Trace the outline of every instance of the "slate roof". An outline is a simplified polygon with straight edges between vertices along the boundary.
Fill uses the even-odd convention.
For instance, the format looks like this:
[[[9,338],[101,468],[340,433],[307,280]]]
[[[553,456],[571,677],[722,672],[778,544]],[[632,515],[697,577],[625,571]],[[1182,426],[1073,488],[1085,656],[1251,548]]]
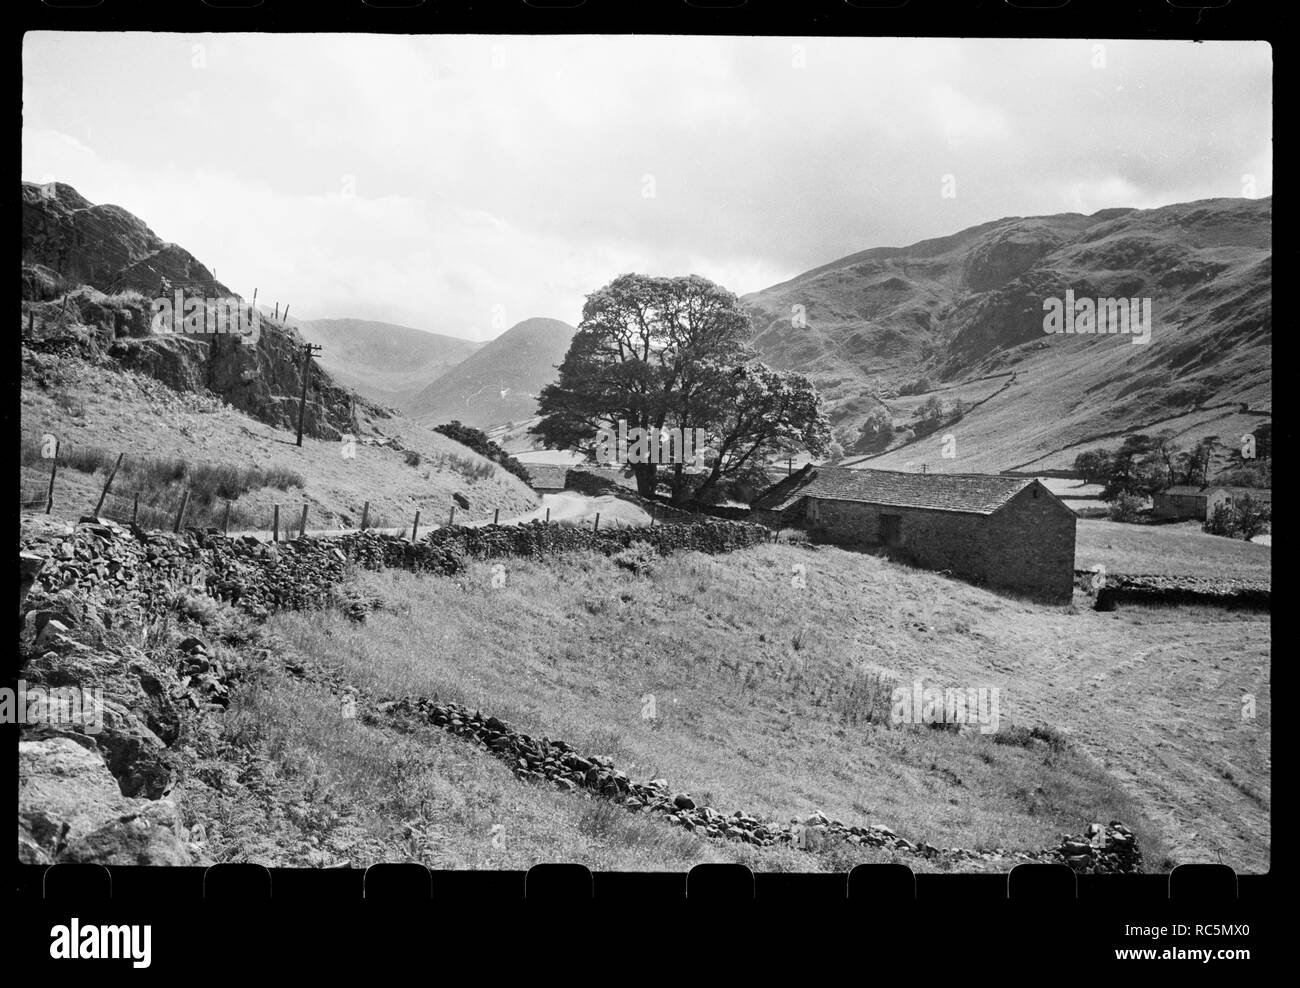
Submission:
[[[756,499],[754,507],[763,510],[783,511],[803,497],[857,501],[886,506],[914,508],[990,515],[1006,504],[1018,493],[1036,482],[1035,478],[995,475],[900,472],[836,467],[814,467],[787,478]]]

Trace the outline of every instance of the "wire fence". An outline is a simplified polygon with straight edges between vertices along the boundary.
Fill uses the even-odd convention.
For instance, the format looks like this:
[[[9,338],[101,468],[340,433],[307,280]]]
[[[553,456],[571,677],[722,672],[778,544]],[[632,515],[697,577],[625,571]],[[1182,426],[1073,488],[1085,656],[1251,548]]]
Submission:
[[[154,457],[112,452],[102,447],[56,443],[48,435],[40,441],[23,438],[20,495],[23,512],[65,514],[70,506],[77,515],[100,517],[147,531],[178,531],[190,528],[252,534],[276,540],[293,539],[303,532],[372,529],[401,532],[415,539],[422,532],[456,524],[457,512],[469,504],[411,508],[410,514],[379,511],[367,500],[355,511],[325,511],[292,493],[305,485],[298,473],[279,467],[237,467],[227,463],[192,462],[180,457]],[[672,521],[700,521],[723,512],[690,512],[635,497],[634,502],[647,513],[649,526]],[[251,492],[264,493],[269,487],[284,492],[284,499],[268,505],[262,495],[254,505],[240,496]],[[555,520],[556,525],[602,528],[600,512],[589,518]],[[550,508],[507,520],[506,524],[539,521],[552,524]],[[604,528],[643,527],[647,522],[606,516]],[[490,523],[501,524],[501,509],[495,509]],[[488,524],[487,518],[477,518],[470,525]]]

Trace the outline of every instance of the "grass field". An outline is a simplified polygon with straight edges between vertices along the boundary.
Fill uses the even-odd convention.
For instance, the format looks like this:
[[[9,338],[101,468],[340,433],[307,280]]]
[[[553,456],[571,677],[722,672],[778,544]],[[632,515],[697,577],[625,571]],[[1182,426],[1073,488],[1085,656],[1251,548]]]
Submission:
[[[1129,608],[1110,613],[1025,603],[861,554],[768,545],[718,559],[688,553],[639,578],[594,555],[544,563],[510,561],[506,586],[494,590],[488,564],[452,581],[390,572],[359,577],[390,603],[361,627],[337,615],[284,614],[271,623],[289,649],[333,667],[343,679],[380,694],[424,693],[469,703],[532,734],[563,738],[592,753],[610,754],[634,778],[662,777],[725,813],[740,808],[782,820],[818,809],[847,823],[883,823],[909,839],[948,847],[1036,849],[1095,820],[1123,819],[1136,829],[1152,868],[1184,861],[1222,860],[1245,872],[1268,868],[1269,838],[1269,618],[1190,608]],[[311,760],[320,788],[376,794],[377,804],[362,809],[371,828],[392,828],[384,800],[410,808],[408,792],[433,791],[420,825],[438,831],[431,859],[447,866],[521,866],[562,855],[598,867],[669,868],[753,852],[664,837],[645,820],[590,822],[571,832],[572,813],[600,814],[585,797],[559,795],[517,782],[490,758],[443,736],[394,743],[377,729],[339,721],[320,697],[289,695],[282,684],[254,696],[243,690],[244,722],[273,749]],[[1066,748],[1001,743],[976,731],[955,733],[881,723],[881,682],[999,689],[1001,728],[1049,724],[1069,740]],[[845,860],[764,854],[754,868],[843,868]],[[482,846],[493,823],[517,837],[502,855]],[[1256,697],[1256,719],[1241,720],[1242,695]],[[793,564],[806,566],[806,589],[791,586]],[[394,782],[398,754],[410,762]]]
[[[1271,546],[1205,534],[1197,522],[1162,525],[1127,524],[1108,520],[1080,518],[1076,530],[1076,569],[1089,569],[1098,563],[1115,573],[1180,575],[1269,581],[1271,577]]]

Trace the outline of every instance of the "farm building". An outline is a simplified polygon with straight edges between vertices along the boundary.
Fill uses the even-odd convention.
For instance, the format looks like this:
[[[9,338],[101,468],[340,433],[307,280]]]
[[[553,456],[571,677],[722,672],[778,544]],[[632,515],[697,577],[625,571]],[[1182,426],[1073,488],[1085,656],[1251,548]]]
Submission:
[[[990,475],[899,472],[808,466],[766,491],[754,503],[755,519],[770,526],[801,526],[817,539],[844,545],[880,546],[906,561],[987,585],[1059,601],[1069,601],[1073,594],[1076,514],[1035,478]]]
[[[1248,495],[1257,500],[1271,504],[1271,490],[1222,485],[1212,485],[1201,487],[1186,485],[1176,485],[1153,495],[1153,515],[1162,518],[1180,518],[1206,520],[1220,502],[1228,502],[1243,495]]]
[[[565,490],[567,466],[559,464],[525,463],[524,466],[529,478],[529,486],[538,493],[553,493]]]

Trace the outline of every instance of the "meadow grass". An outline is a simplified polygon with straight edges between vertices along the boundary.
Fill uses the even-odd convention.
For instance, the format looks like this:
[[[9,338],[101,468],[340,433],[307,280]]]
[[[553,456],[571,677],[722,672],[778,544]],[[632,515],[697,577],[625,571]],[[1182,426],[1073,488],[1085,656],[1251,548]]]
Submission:
[[[421,694],[466,703],[535,736],[564,738],[588,753],[609,755],[635,779],[661,777],[726,814],[739,808],[783,821],[818,809],[849,824],[884,823],[905,837],[943,847],[1038,849],[1095,821],[1123,820],[1134,828],[1155,867],[1169,859],[1162,826],[1154,823],[1137,795],[1106,768],[1107,754],[1076,744],[1061,718],[1075,700],[1052,670],[1080,662],[1079,653],[1131,650],[1161,632],[1071,606],[1048,607],[1008,598],[871,556],[770,544],[719,558],[690,553],[659,561],[639,577],[600,555],[576,554],[545,561],[508,561],[506,586],[493,588],[489,564],[475,564],[459,579],[437,579],[390,571],[358,577],[387,604],[362,627],[334,614],[282,614],[271,625],[293,652],[312,656],[373,695]],[[894,687],[916,679],[938,687],[1000,686],[1001,724],[997,734],[892,724],[886,715]],[[1239,624],[1222,633],[1268,636],[1266,622],[1192,610],[1180,621]],[[792,588],[789,572],[797,560],[807,566],[807,588]]]

